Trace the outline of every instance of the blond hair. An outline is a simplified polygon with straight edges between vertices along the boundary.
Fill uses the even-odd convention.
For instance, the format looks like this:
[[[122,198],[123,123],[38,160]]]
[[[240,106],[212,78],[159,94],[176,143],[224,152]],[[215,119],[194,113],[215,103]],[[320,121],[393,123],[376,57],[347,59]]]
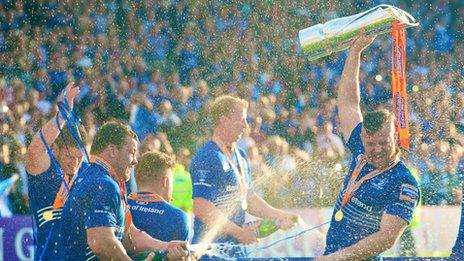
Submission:
[[[215,127],[221,117],[230,115],[233,111],[237,105],[245,109],[249,108],[248,107],[248,102],[240,98],[227,95],[226,95],[218,97],[214,100],[211,106],[211,118],[214,125]]]
[[[166,170],[174,168],[175,164],[175,161],[173,157],[167,154],[161,152],[155,151],[151,151],[142,155],[138,163],[135,167],[135,175],[136,183],[140,185],[145,183],[154,181],[164,175]]]

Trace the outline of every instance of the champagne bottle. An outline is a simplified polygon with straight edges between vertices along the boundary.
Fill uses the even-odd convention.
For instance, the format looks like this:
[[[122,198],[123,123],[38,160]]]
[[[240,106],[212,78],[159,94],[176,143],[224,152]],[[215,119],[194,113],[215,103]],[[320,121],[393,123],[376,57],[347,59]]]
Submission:
[[[256,222],[260,222],[258,227],[256,229],[256,234],[257,238],[263,238],[268,236],[280,229],[280,226],[277,220],[267,219],[263,219],[259,221]],[[292,218],[292,222],[297,223],[298,221],[298,217],[296,216]]]
[[[143,251],[145,252],[136,253],[138,254],[134,255],[133,260],[140,261],[144,261],[148,256],[151,252],[154,252],[155,254],[151,261],[167,261],[167,253],[163,251]]]
[[[268,236],[272,234],[278,230],[279,228],[279,226],[276,221],[275,221],[271,219],[265,219],[261,220],[259,225],[256,229],[255,233],[256,233],[257,238],[263,238]]]

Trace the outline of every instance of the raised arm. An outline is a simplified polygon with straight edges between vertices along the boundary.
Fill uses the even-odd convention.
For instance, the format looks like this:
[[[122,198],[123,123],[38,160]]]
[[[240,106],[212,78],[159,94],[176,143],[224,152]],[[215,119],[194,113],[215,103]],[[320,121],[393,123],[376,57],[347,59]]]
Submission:
[[[369,45],[370,45],[376,37],[368,37],[363,34],[361,34],[352,44],[347,58],[339,84],[338,93],[338,111],[341,131],[346,142],[347,141],[352,131],[362,120],[362,116],[360,108],[360,94],[359,81],[360,59],[362,51]]]
[[[44,145],[40,137],[39,131],[34,136],[27,150],[25,157],[25,166],[28,173],[35,176],[40,174],[47,170],[50,166],[51,162]],[[51,119],[41,128],[45,139],[48,145],[51,146],[54,142],[60,133],[61,129],[64,124],[64,120],[58,112],[59,121],[60,125],[58,129],[55,116]],[[79,95],[79,87],[76,86],[75,87],[73,81],[66,86],[67,100],[71,109],[73,108],[73,104],[74,98]]]

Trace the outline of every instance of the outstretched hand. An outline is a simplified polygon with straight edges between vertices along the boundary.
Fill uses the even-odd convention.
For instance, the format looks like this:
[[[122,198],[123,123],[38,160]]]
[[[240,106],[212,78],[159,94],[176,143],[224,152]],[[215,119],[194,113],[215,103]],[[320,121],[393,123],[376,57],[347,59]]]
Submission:
[[[74,85],[74,82],[70,82],[66,87],[65,89],[66,91],[66,99],[71,109],[73,109],[74,103],[74,99],[79,95],[80,91],[79,87]],[[58,100],[60,101],[64,101],[64,91],[60,96]]]
[[[188,248],[188,243],[184,241],[180,241],[175,240],[168,242],[167,247],[168,248],[166,248],[168,260],[179,260],[188,256],[189,253]]]
[[[362,51],[367,47],[375,40],[376,36],[367,36],[364,29],[362,29],[359,36],[355,39],[353,41],[351,44],[351,45],[350,49],[353,50],[361,52]]]
[[[281,229],[283,230],[287,230],[295,226],[300,218],[298,215],[291,213],[287,212],[283,212],[283,213],[279,219],[278,218],[280,230]]]

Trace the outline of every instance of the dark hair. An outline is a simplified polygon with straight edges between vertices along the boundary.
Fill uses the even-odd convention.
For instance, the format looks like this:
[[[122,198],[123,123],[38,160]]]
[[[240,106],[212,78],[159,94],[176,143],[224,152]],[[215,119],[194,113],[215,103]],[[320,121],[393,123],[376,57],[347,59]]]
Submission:
[[[64,147],[72,147],[77,148],[76,144],[68,127],[65,125],[61,130],[61,131],[54,143],[60,150]],[[81,139],[83,145],[86,146],[87,144],[87,132],[83,126],[81,125],[77,125],[81,136],[82,141]]]
[[[155,151],[144,153],[138,161],[138,163],[135,167],[135,176],[137,184],[143,184],[147,182],[151,182],[162,176],[166,170],[175,167],[175,161],[173,157],[167,154],[161,152]]]
[[[366,131],[366,133],[371,134],[375,133],[376,132],[381,129],[381,128],[385,123],[389,123],[393,121],[394,119],[394,115],[389,111],[385,109],[380,109],[382,110],[372,111],[368,112],[364,114],[363,121],[363,127]]]
[[[96,154],[100,153],[104,150],[111,144],[115,145],[119,150],[125,145],[126,137],[128,136],[136,140],[138,140],[137,136],[131,129],[127,124],[111,121],[113,122],[108,122],[101,126],[95,135],[91,148],[91,153]]]

